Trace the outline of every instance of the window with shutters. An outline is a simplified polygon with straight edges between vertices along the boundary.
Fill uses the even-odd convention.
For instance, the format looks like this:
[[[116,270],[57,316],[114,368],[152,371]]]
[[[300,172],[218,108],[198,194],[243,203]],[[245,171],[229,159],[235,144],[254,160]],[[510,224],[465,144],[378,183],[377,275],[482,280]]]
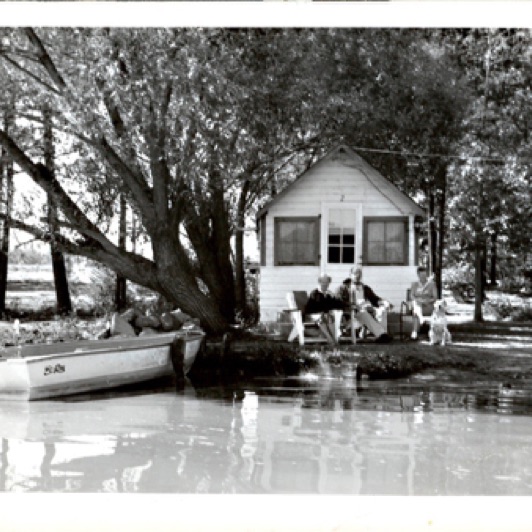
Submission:
[[[408,265],[408,217],[368,217],[364,219],[364,264],[371,265]]]
[[[274,219],[274,265],[279,266],[304,265],[319,265],[319,217],[279,217]]]

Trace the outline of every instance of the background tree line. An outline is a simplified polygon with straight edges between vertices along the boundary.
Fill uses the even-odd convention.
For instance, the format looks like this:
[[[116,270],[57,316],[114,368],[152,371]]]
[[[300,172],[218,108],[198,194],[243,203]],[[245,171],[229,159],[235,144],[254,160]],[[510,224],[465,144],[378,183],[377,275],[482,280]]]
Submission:
[[[530,243],[530,196],[529,147],[531,48],[530,30],[399,29],[141,29],[11,28],[1,30],[0,51],[0,116],[2,216],[0,274],[7,260],[9,228],[21,229],[50,244],[60,280],[62,254],[82,255],[110,267],[119,277],[119,292],[127,279],[154,290],[199,319],[209,332],[222,332],[245,307],[243,234],[253,221],[255,210],[318,158],[340,142],[349,144],[400,188],[427,209],[428,263],[441,288],[443,266],[472,264],[477,270],[477,319],[481,319],[482,272],[490,270],[495,281],[501,259],[514,277],[528,266]],[[14,206],[13,190],[21,173],[30,177],[40,190]],[[140,246],[127,247],[128,220],[135,220],[134,239]],[[112,226],[118,226],[117,239],[109,235]]]

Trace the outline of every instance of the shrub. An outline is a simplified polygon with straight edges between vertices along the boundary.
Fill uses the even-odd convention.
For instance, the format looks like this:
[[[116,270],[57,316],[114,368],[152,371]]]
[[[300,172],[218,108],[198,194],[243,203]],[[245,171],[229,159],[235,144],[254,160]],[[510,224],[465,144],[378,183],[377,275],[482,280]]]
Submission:
[[[514,309],[511,315],[512,321],[516,321],[520,322],[527,321],[532,321],[532,304],[528,303],[520,307]]]
[[[499,319],[505,319],[518,322],[528,321],[532,321],[532,304],[528,302],[520,303],[513,303],[508,299],[501,299],[497,301],[490,301],[490,306],[494,309],[497,314]]]
[[[31,264],[35,265],[50,264],[51,262],[51,255],[49,250],[45,251],[40,251],[30,247],[29,248],[17,247],[17,248],[9,252],[9,259],[10,263],[17,264]]]
[[[502,291],[510,293],[518,293],[526,286],[526,282],[524,276],[515,276],[517,277],[510,278],[510,277],[503,279],[499,282],[499,287]]]
[[[83,288],[89,293],[87,294],[94,302],[94,308],[93,313],[100,316],[115,310],[116,273],[102,265],[96,263],[92,265],[90,277],[91,281],[90,290],[87,286]],[[144,313],[156,310],[161,303],[160,298],[156,293],[144,287],[128,282],[126,296],[126,306],[130,308],[134,306]]]

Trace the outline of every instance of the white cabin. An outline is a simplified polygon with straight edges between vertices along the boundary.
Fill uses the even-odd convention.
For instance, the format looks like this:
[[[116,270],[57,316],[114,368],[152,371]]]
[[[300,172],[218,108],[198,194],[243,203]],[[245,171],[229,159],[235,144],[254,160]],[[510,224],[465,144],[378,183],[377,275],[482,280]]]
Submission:
[[[349,273],[354,264],[363,265],[363,282],[371,287],[377,295],[388,300],[397,307],[405,300],[407,290],[415,279],[418,262],[418,237],[415,223],[424,218],[426,212],[356,153],[342,144],[311,167],[259,211],[257,216],[260,246],[260,321],[278,321],[280,311],[287,308],[286,293],[292,290],[305,290],[309,292],[316,287],[319,274],[324,271],[332,278],[331,289],[336,290]]]

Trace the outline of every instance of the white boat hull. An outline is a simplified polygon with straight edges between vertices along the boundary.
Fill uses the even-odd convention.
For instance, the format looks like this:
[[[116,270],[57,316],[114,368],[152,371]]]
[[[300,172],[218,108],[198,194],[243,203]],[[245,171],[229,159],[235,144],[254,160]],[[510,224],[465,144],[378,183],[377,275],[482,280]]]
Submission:
[[[172,344],[176,338],[182,338],[181,348],[182,356],[180,363],[184,376],[189,372],[203,339],[203,333],[171,333],[141,337],[124,337],[105,340],[50,344],[9,348],[0,361],[0,397],[17,398],[31,400],[67,395],[108,388],[149,380],[169,375],[175,372],[172,360]]]

